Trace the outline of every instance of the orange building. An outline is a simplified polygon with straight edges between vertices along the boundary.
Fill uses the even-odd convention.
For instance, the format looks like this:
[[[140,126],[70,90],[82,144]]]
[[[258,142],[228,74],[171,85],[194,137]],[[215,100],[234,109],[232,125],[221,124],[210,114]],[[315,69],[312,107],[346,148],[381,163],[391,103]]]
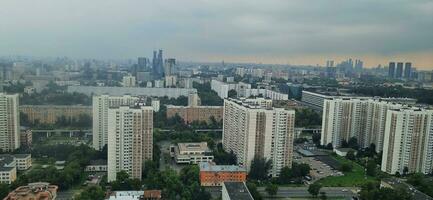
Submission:
[[[201,186],[221,186],[225,182],[245,182],[246,180],[247,174],[246,169],[243,168],[238,166],[232,165],[215,165],[210,163],[204,162],[200,164],[200,180]]]

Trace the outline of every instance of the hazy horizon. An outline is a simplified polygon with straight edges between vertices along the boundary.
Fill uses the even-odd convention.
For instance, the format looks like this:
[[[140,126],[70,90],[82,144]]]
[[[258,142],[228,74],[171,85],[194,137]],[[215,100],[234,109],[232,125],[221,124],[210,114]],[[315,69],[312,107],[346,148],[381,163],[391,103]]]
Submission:
[[[367,1],[349,0],[345,1],[333,0],[306,1],[298,0],[275,0],[265,1],[249,0],[231,1],[227,0],[213,1],[209,0],[197,1],[190,0],[180,1],[173,0],[155,1],[131,0],[120,1],[110,0],[75,1],[59,0],[41,0],[34,3],[12,0],[2,0],[0,4],[0,37],[2,41],[0,48],[0,55],[24,55],[44,57],[69,56],[67,57],[110,59],[131,58],[140,56],[151,57],[153,49],[164,49],[166,57],[172,57],[184,61],[209,62],[237,62],[304,65],[323,65],[328,60],[340,61],[349,58],[364,60],[364,66],[386,65],[390,61],[410,61],[417,69],[433,69],[433,1],[427,0],[405,1],[399,0]]]

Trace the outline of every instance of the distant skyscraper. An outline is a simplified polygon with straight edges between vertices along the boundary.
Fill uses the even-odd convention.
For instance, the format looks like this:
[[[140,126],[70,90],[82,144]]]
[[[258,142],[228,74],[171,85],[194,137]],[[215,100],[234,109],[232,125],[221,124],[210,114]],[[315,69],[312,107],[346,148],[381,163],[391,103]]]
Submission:
[[[357,59],[356,61],[355,59],[355,70],[359,72],[362,71],[363,67],[363,61]]]
[[[410,62],[406,62],[405,65],[404,74],[404,78],[409,79],[411,79],[412,69],[412,63]]]
[[[398,62],[397,65],[396,71],[395,78],[402,78],[403,76],[403,64],[402,62]]]
[[[0,150],[5,151],[13,151],[20,147],[20,132],[19,115],[19,111],[18,109],[19,105],[19,101],[18,94],[10,95],[0,93]]]
[[[334,65],[334,61],[333,60],[329,60],[327,61],[326,62],[326,67],[333,67]]]
[[[148,63],[148,59],[144,57],[138,57],[138,67],[137,71],[140,72],[142,72],[146,70]]]
[[[390,62],[389,65],[388,73],[388,77],[393,78],[395,78],[395,68],[396,70],[395,62]]]
[[[132,107],[124,106],[114,108],[108,108],[108,153],[107,168],[108,166],[107,178],[108,182],[115,181],[117,172],[122,171],[126,171],[131,178],[141,179],[144,160],[152,160],[153,146],[153,108],[150,106],[136,106]]]
[[[163,75],[164,74],[163,51],[161,50],[157,51],[159,52],[155,51],[153,52],[152,69],[153,75],[155,79],[160,79]]]
[[[176,60],[173,58],[167,58],[169,59],[165,59],[164,68],[164,76],[171,76],[173,74],[173,70],[176,64]]]

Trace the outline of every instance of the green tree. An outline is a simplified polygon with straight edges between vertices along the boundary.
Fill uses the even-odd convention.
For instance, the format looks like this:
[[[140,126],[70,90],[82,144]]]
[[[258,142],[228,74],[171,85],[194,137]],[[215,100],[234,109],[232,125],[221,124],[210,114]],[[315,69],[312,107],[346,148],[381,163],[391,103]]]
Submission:
[[[266,192],[271,196],[275,196],[277,194],[278,190],[278,185],[274,184],[268,184],[265,189]]]
[[[403,170],[403,176],[406,176],[408,174],[409,170],[407,166],[405,166]]]
[[[322,187],[322,185],[318,183],[314,183],[310,185],[309,184],[308,191],[313,197],[317,197],[318,193],[319,195],[320,190]]]
[[[252,161],[250,171],[248,177],[254,180],[266,180],[268,177],[268,172],[271,167],[272,164],[270,160],[266,160],[265,158],[258,157],[256,156]]]
[[[326,200],[327,199],[326,192],[320,192],[320,194],[319,198],[322,200]]]
[[[321,135],[321,133],[313,133],[312,137],[313,143],[317,144],[315,145],[320,145]]]
[[[354,150],[349,150],[346,155],[346,158],[353,161],[356,159],[355,152]]]
[[[254,183],[250,182],[247,182],[246,184],[248,189],[250,192],[254,200],[262,200],[262,197],[260,193],[258,192],[257,187]]]
[[[348,142],[348,147],[353,149],[358,150],[359,146],[358,145],[358,141],[356,137],[351,137]]]
[[[86,187],[79,195],[74,198],[74,199],[79,200],[102,200],[105,198],[105,194],[101,187],[97,186],[89,186],[91,187]]]
[[[9,185],[5,184],[0,184],[0,199],[4,199],[8,194],[10,191]]]
[[[374,160],[370,160],[367,162],[366,171],[367,175],[371,176],[375,176],[376,174],[376,162]]]
[[[343,172],[351,172],[353,167],[353,165],[349,163],[344,163],[340,166],[340,170]]]

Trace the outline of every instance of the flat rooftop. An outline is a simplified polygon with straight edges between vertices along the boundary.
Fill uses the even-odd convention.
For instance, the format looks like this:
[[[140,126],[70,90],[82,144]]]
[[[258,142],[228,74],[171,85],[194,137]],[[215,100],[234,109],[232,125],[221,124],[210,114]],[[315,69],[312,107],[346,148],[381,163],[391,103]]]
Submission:
[[[206,162],[199,163],[200,171],[219,172],[246,172],[246,169],[239,166],[233,165],[214,165],[210,163]]]
[[[115,191],[109,196],[108,200],[140,200],[140,198],[144,193],[144,191]]]
[[[198,143],[178,143],[178,147],[180,152],[187,151],[209,151],[208,147],[206,142],[202,142]]]
[[[230,199],[243,200],[253,200],[253,198],[250,193],[244,182],[224,182],[224,184],[227,190]]]

